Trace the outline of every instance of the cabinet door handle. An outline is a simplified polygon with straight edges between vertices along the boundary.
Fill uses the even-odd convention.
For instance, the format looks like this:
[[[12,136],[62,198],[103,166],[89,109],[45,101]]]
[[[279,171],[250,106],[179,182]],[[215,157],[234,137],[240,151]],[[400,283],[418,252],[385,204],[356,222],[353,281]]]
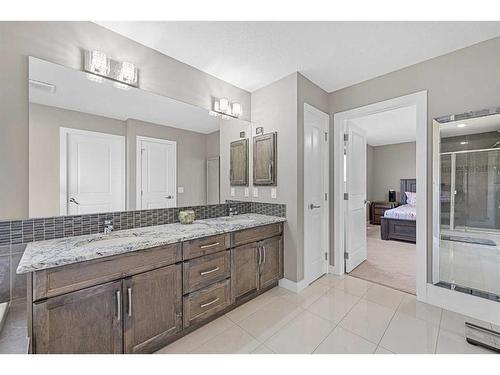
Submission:
[[[207,303],[201,304],[200,305],[201,308],[204,308],[213,304],[219,301],[219,298],[218,297],[213,300]]]
[[[117,311],[117,321],[120,321],[121,319],[121,293],[120,291],[116,291],[116,295]]]
[[[210,248],[216,246],[220,244],[219,242],[217,242],[213,243],[204,245],[201,245],[200,248],[203,249]]]
[[[128,316],[131,317],[132,315],[132,288],[129,287],[127,290],[128,296]]]
[[[266,259],[266,248],[265,246],[261,247],[263,248],[263,262],[265,265]]]
[[[208,271],[204,271],[200,272],[200,275],[203,276],[209,274],[210,274],[219,270],[220,269],[219,267],[215,267],[214,269]]]
[[[261,252],[261,246],[259,246],[258,249],[258,263],[260,266],[262,257]]]

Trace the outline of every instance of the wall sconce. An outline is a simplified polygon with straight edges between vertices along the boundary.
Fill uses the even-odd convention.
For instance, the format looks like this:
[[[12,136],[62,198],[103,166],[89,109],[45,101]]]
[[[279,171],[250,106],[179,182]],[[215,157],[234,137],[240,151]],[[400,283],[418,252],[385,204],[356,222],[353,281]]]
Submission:
[[[100,51],[84,51],[84,65],[83,70],[94,75],[95,78],[89,78],[97,82],[102,82],[96,76],[107,78],[115,81],[119,83],[119,88],[124,88],[123,84],[134,87],[138,87],[138,70],[135,65],[129,62],[121,62],[110,58],[104,53]]]
[[[227,98],[223,98],[219,99],[214,99],[213,104],[213,110],[209,111],[210,116],[219,116],[223,119],[238,118],[242,115],[242,108],[241,104],[236,102],[232,103],[231,104]]]

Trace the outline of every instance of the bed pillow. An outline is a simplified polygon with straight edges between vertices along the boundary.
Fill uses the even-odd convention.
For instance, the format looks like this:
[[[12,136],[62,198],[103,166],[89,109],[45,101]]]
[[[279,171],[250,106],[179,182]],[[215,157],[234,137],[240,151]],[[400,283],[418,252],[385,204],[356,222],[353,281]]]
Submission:
[[[414,206],[416,206],[416,193],[414,192],[405,192],[407,199],[407,204]]]

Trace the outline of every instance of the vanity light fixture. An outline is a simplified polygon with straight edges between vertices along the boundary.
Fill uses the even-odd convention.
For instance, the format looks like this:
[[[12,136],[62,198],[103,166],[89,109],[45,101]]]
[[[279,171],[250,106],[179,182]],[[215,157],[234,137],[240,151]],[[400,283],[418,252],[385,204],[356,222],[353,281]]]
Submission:
[[[242,115],[242,108],[241,104],[236,102],[232,103],[231,104],[227,98],[223,98],[219,99],[214,99],[213,104],[213,110],[209,111],[209,115],[217,117],[219,116],[223,119],[238,118]]]
[[[468,141],[461,141],[460,144],[463,145],[468,145]]]
[[[121,62],[110,58],[104,53],[100,51],[84,51],[84,63],[83,70],[91,74],[89,74],[88,78],[96,82],[102,82],[102,77],[117,81],[117,88],[125,88],[124,85],[135,87],[138,87],[138,69],[133,63],[127,62]]]
[[[458,124],[457,127],[459,128],[463,128],[467,126],[465,123],[460,123],[462,124]]]

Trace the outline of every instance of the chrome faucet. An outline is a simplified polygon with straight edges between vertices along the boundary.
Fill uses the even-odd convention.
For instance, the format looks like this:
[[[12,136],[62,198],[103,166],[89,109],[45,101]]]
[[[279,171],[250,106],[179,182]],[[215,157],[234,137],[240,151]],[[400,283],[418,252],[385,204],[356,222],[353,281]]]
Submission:
[[[229,209],[229,216],[232,217],[236,215],[238,215],[238,213],[235,208],[231,207]]]
[[[104,221],[104,234],[106,235],[110,234],[113,230],[114,226],[113,228],[112,220],[109,219]]]

